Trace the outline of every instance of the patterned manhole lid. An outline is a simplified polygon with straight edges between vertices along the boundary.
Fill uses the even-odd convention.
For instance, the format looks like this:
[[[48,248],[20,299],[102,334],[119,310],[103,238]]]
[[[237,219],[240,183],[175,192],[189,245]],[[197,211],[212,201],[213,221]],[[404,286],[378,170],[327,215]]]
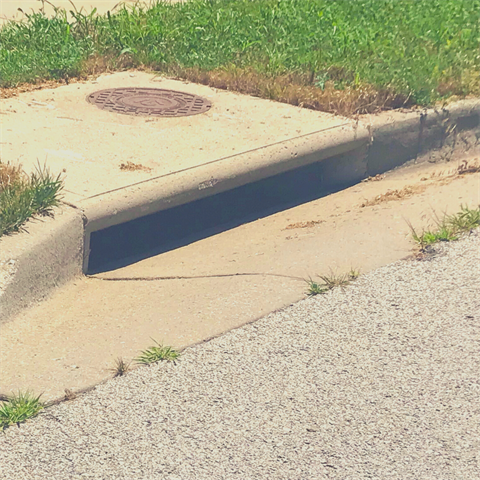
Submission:
[[[170,90],[151,88],[117,88],[98,91],[91,94],[87,97],[87,101],[95,105],[101,109],[122,114],[147,116],[162,117],[179,117],[199,114],[208,111],[211,107],[211,102],[201,97],[191,94]]]

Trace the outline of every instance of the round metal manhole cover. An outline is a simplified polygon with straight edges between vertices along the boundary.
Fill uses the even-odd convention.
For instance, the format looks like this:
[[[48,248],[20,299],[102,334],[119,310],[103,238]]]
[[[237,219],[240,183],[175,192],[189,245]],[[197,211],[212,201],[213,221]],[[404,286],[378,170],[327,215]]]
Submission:
[[[208,111],[211,107],[211,102],[203,98],[196,95],[170,90],[151,88],[117,88],[98,91],[91,94],[87,97],[87,101],[95,105],[101,109],[117,113],[140,116],[167,117],[179,117],[199,114]]]

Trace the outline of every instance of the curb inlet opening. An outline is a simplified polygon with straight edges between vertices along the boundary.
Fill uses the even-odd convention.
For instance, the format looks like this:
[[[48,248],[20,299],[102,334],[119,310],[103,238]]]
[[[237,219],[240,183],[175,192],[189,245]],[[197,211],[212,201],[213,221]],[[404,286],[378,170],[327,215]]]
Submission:
[[[355,151],[318,162],[186,204],[135,219],[128,222],[92,232],[90,240],[90,251],[87,273],[92,274],[112,270],[123,267],[149,257],[169,251],[275,213],[322,197],[353,185],[366,177],[366,161],[364,153]]]

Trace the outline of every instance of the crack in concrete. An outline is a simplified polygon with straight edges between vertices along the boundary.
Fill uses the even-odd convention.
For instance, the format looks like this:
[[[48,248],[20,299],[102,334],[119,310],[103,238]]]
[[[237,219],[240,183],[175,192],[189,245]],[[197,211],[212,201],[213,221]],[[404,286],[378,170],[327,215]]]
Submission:
[[[175,280],[194,279],[217,278],[222,278],[240,276],[265,276],[287,278],[297,280],[306,281],[305,278],[295,276],[280,274],[258,273],[250,273],[245,273],[221,274],[193,276],[166,276],[144,277],[99,277],[95,275],[87,275],[87,278],[96,279],[106,281],[148,281]]]

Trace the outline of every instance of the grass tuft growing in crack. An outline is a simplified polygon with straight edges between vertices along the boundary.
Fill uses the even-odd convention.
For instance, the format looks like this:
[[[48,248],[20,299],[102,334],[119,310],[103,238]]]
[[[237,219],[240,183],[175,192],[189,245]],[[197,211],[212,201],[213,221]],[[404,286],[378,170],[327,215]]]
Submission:
[[[332,272],[328,275],[319,276],[319,280],[313,280],[311,277],[307,282],[308,287],[307,294],[309,296],[313,296],[326,293],[331,290],[337,287],[343,287],[347,285],[352,281],[358,278],[360,271],[352,268],[349,273],[343,274],[337,274]]]
[[[40,401],[40,396],[35,396],[30,392],[19,392],[11,396],[7,396],[0,404],[0,428],[4,429],[12,425],[18,424],[37,415],[45,406]]]
[[[120,357],[115,360],[115,366],[111,370],[113,373],[115,378],[116,377],[122,376],[124,375],[130,370],[131,362],[128,362],[124,361],[122,357]]]
[[[421,251],[424,251],[427,246],[440,242],[448,242],[457,240],[462,233],[468,232],[480,226],[480,207],[472,209],[467,206],[462,205],[460,212],[450,215],[445,214],[442,218],[436,217],[435,222],[436,227],[432,229],[425,229],[419,234],[410,222],[408,224],[410,228],[413,240],[419,245]]]
[[[150,364],[155,363],[161,361],[171,361],[175,362],[180,356],[180,353],[169,346],[165,346],[152,339],[156,345],[142,351],[140,355],[135,359],[137,363],[144,364]]]
[[[441,225],[435,230],[425,230],[419,235],[414,231],[412,235],[415,241],[422,247],[434,244],[440,242],[447,242],[457,240],[458,236],[453,228],[450,228],[445,225]]]
[[[472,230],[480,225],[480,206],[475,209],[471,209],[466,206],[461,205],[461,211],[456,214],[445,217],[445,224],[449,227],[453,229],[458,233],[467,232]]]
[[[60,193],[63,187],[63,182],[60,175],[54,177],[47,167],[39,164],[34,172],[30,175],[25,174],[20,166],[0,162],[0,236],[19,231],[28,219],[36,215],[49,215],[53,206],[58,206]]]

